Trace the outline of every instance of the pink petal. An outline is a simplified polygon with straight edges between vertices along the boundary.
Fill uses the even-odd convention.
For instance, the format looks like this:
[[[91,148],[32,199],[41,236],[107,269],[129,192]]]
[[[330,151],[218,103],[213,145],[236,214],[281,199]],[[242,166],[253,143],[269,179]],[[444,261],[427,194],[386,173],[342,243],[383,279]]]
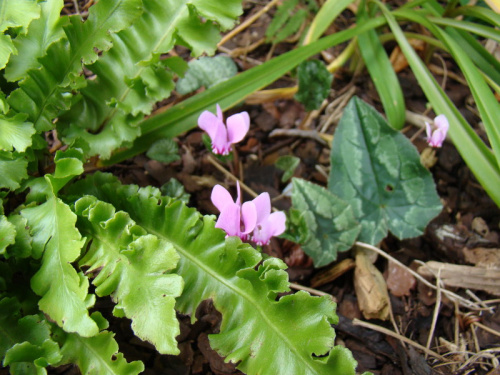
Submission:
[[[222,186],[220,185],[216,185],[213,189],[211,195],[211,200],[214,205],[219,211],[220,212],[224,211],[224,208],[229,204],[234,204],[231,194]]]
[[[213,152],[217,154],[220,154],[225,155],[229,153],[230,147],[230,143],[228,143],[227,138],[227,131],[225,127],[221,122],[220,124],[222,125],[217,128],[217,129],[214,135],[215,136],[211,136],[212,142]]]
[[[231,116],[227,119],[227,126],[228,142],[231,144],[240,142],[244,138],[247,133],[249,129],[250,124],[250,120],[249,116],[247,112],[240,112],[242,113],[235,114]]]
[[[438,115],[434,120],[434,124],[437,128],[443,132],[445,136],[449,128],[449,123],[445,115],[441,114],[442,115]]]
[[[271,205],[269,193],[265,192],[266,193],[262,193],[258,196],[252,201],[255,205],[257,212],[257,223],[261,223],[262,222],[270,215],[271,211]]]
[[[222,122],[223,122],[223,113],[219,105],[220,104],[216,104],[216,110],[218,119]]]
[[[271,237],[276,236],[281,234],[285,231],[286,227],[286,215],[282,212],[275,212],[268,216],[264,222],[257,224],[253,234],[253,241],[258,245],[265,245],[269,243]]]
[[[429,141],[431,139],[432,133],[431,125],[427,122],[425,122],[426,130],[427,140]]]
[[[215,227],[223,229],[227,234],[229,236],[240,236],[240,206],[231,202],[225,206],[223,212],[222,210],[217,221]]]
[[[203,111],[198,119],[198,125],[202,130],[206,131],[210,138],[213,140],[218,130],[221,126],[224,127],[223,123],[212,113],[208,111]]]
[[[246,202],[242,205],[241,212],[241,220],[243,221],[243,225],[244,229],[241,234],[247,234],[253,231],[256,225],[257,219],[257,213],[255,205],[253,202]]]

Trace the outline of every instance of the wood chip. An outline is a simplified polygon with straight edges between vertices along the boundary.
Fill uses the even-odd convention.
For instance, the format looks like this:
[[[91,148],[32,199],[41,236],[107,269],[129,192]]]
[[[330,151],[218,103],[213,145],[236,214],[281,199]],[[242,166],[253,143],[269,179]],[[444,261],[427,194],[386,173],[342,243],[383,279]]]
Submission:
[[[428,261],[425,265],[418,268],[417,272],[424,277],[435,277],[440,271],[440,280],[447,286],[457,287],[466,289],[481,290],[488,292],[495,295],[500,296],[500,269],[490,269],[478,267],[458,265],[433,261]]]

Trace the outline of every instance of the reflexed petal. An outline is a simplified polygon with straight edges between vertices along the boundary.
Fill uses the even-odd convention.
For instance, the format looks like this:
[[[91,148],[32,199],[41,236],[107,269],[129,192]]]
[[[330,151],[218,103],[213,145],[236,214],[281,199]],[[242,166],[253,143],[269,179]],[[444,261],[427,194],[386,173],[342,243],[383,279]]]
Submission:
[[[242,234],[247,234],[253,231],[256,225],[257,219],[257,213],[255,205],[253,202],[246,202],[242,205],[241,210],[241,219],[243,223],[244,231],[243,229]]]
[[[216,104],[216,110],[217,116],[221,123],[222,122],[223,124],[223,113],[219,105],[220,104]]]
[[[250,124],[250,120],[249,116],[247,112],[240,112],[242,113],[235,114],[231,116],[227,119],[227,130],[228,142],[231,144],[239,142],[244,138],[247,133],[249,129]]]
[[[270,215],[271,211],[271,205],[269,193],[265,192],[266,193],[262,193],[258,196],[252,201],[255,205],[257,212],[257,223],[261,223],[262,222]]]
[[[445,115],[441,114],[442,115],[438,115],[434,120],[434,124],[438,130],[442,131],[444,134],[445,137],[449,127],[449,123]]]
[[[214,205],[220,212],[224,211],[224,208],[229,204],[234,204],[231,194],[224,187],[220,185],[216,185],[213,189],[211,195],[211,200]]]
[[[208,111],[203,111],[198,119],[198,125],[202,130],[206,131],[209,136],[212,140],[214,139],[218,130],[222,126],[224,129],[224,124],[212,113]]]
[[[432,133],[431,125],[427,122],[425,122],[426,130],[427,140],[429,141],[431,139]]]
[[[228,153],[230,148],[230,143],[228,143],[227,138],[227,132],[225,127],[221,122],[220,124],[222,125],[217,128],[217,129],[213,137],[211,136],[212,141],[212,145],[214,153],[224,155]]]
[[[223,229],[227,234],[229,236],[240,236],[240,206],[232,202],[228,203],[221,212],[215,226],[217,228]]]

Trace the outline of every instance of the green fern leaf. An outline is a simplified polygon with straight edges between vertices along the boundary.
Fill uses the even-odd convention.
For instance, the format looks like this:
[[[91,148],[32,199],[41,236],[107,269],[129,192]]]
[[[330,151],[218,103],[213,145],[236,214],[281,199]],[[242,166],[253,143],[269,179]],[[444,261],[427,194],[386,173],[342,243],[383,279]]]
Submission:
[[[27,147],[31,146],[32,142],[31,138],[35,131],[32,123],[24,122],[27,116],[24,114],[18,114],[11,117],[6,117],[0,114],[0,149],[11,151],[15,148],[19,152],[24,152]]]
[[[97,76],[81,92],[80,101],[74,105],[68,113],[61,117],[59,127],[67,142],[82,137],[91,147],[90,155],[99,154],[102,159],[109,158],[111,151],[133,140],[141,134],[137,123],[146,115],[150,114],[155,103],[168,97],[174,88],[173,75],[167,60],[160,60],[160,55],[168,53],[175,44],[187,45],[195,56],[204,52],[212,54],[220,37],[218,28],[214,22],[226,28],[233,24],[234,20],[241,12],[240,0],[227,0],[222,7],[219,2],[202,0],[146,0],[144,4],[143,14],[128,28],[113,36],[113,48],[88,68]]]
[[[71,209],[53,194],[48,197],[46,202],[38,206],[26,208],[21,211],[21,215],[26,218],[33,235],[33,255],[35,259],[42,257],[41,267],[31,280],[31,286],[34,292],[42,297],[39,302],[39,307],[43,311],[60,326],[69,332],[77,332],[81,335],[87,337],[97,334],[98,329],[95,323],[88,315],[87,307],[93,305],[93,295],[88,295],[88,279],[74,269],[71,263],[79,257],[84,241],[75,226],[76,218]]]
[[[144,369],[143,363],[139,361],[128,363],[120,352],[118,354],[118,345],[114,338],[114,332],[103,331],[92,337],[82,337],[75,333],[66,333],[59,329],[56,334],[61,347],[62,359],[57,365],[72,363],[77,365],[83,375],[135,375],[141,373]],[[101,328],[107,328],[108,322],[97,312],[91,316]]]
[[[40,17],[32,22],[29,26],[27,34],[19,35],[14,41],[14,45],[18,53],[10,58],[9,62],[5,70],[5,78],[10,81],[15,81],[19,80],[31,69],[37,68],[40,64],[37,59],[44,56],[49,46],[65,36],[62,27],[67,18],[60,16],[61,10],[64,4],[62,0],[47,0],[38,4],[41,9]]]
[[[45,367],[58,363],[62,358],[58,344],[51,339],[51,332],[49,323],[44,319],[36,315],[21,317],[20,313],[21,305],[15,298],[5,298],[0,301],[0,359],[3,358],[2,366],[10,366],[10,374],[25,375],[46,373]]]
[[[285,265],[281,260],[273,258],[267,259],[259,266],[261,254],[235,237],[225,238],[224,231],[216,229],[213,217],[201,217],[197,211],[186,207],[181,202],[159,197],[157,190],[151,188],[141,189],[135,186],[123,186],[110,176],[97,174],[75,186],[76,191],[97,195],[99,199],[109,202],[118,209],[126,210],[135,221],[149,232],[172,244],[181,257],[176,272],[185,280],[185,288],[177,303],[177,308],[183,313],[191,314],[193,321],[196,309],[200,302],[207,299],[212,299],[216,308],[222,313],[223,317],[220,333],[210,338],[213,347],[228,361],[239,363],[238,368],[249,374],[273,373],[296,374],[354,374],[356,363],[349,351],[339,347],[333,348],[335,334],[331,324],[337,322],[334,303],[328,297],[312,297],[305,292],[301,292],[276,299],[278,294],[289,290]],[[323,358],[315,358],[314,355],[328,355]]]
[[[8,188],[6,189],[14,190],[20,187],[20,182],[28,177],[27,171],[28,161],[24,158],[22,154],[15,152],[6,152],[0,150],[0,188]]]
[[[78,75],[82,72],[82,64],[90,64],[96,61],[98,55],[97,51],[106,52],[111,46],[111,34],[128,27],[141,12],[141,0],[111,0],[107,1],[100,1],[90,8],[88,19],[83,23],[78,15],[69,17],[69,23],[64,29],[67,38],[51,45],[44,57],[39,60],[42,65],[40,69],[33,69],[29,71],[26,78],[20,83],[20,87],[9,96],[9,105],[18,112],[26,113],[38,131],[45,131],[53,128],[52,121],[63,110],[67,110],[72,94],[72,89],[77,88],[85,84],[83,78]]]
[[[75,202],[75,211],[79,217],[78,228],[91,239],[90,249],[79,262],[80,265],[89,267],[87,274],[98,271],[93,283],[96,287],[96,295],[101,296],[112,294],[113,300],[118,303],[115,309],[115,315],[126,316],[132,320],[132,328],[139,338],[149,341],[163,354],[179,354],[175,338],[180,332],[174,308],[175,298],[181,294],[183,282],[179,276],[167,273],[176,266],[179,257],[171,245],[149,234],[143,229],[135,224],[125,212],[116,212],[110,204],[98,201],[95,197],[87,196]]]
[[[16,228],[12,223],[8,221],[7,217],[3,215],[0,215],[0,254],[4,255],[6,250],[7,246],[14,244],[16,235]]]
[[[40,10],[36,0],[18,0],[16,1],[4,1],[0,2],[0,32],[3,32],[10,28],[14,28],[21,27],[23,33],[32,20],[39,17]],[[10,36],[5,34],[0,36],[0,69],[4,68],[8,61],[11,53],[17,53],[17,51]]]

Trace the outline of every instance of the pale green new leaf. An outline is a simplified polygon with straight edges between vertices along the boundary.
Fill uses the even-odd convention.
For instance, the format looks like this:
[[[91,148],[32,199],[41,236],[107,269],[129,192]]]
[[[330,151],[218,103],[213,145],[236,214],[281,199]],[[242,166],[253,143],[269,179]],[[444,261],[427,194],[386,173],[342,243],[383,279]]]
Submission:
[[[276,373],[293,374],[321,374],[354,375],[356,363],[348,350],[334,346],[334,331],[330,325],[338,320],[334,312],[335,304],[326,297],[312,297],[303,291],[277,299],[278,294],[289,290],[285,265],[280,259],[270,258],[260,264],[261,254],[235,237],[229,237],[226,241],[224,231],[215,228],[213,216],[202,217],[196,210],[188,208],[179,201],[159,197],[158,192],[152,188],[140,189],[136,186],[122,186],[110,175],[97,174],[74,186],[74,192],[91,194],[119,209],[126,210],[134,220],[146,230],[174,246],[181,257],[176,271],[185,281],[184,291],[177,301],[178,311],[188,314],[195,320],[195,311],[201,301],[211,299],[223,317],[219,334],[210,336],[211,346],[229,361],[239,363],[238,368],[248,374]],[[314,354],[327,357],[316,358]]]
[[[99,154],[101,158],[107,159],[113,150],[132,141],[142,133],[137,123],[146,115],[150,113],[155,103],[168,97],[174,88],[172,66],[164,60],[160,60],[160,55],[168,53],[175,44],[187,45],[196,57],[204,52],[212,54],[220,37],[216,22],[227,28],[241,12],[240,0],[225,1],[223,6],[213,1],[171,0],[149,0],[144,2],[143,14],[128,28],[113,36],[113,48],[89,68],[96,76],[81,93],[80,101],[63,117],[58,125],[67,142],[82,137],[90,146],[90,155]],[[201,17],[208,18],[206,22]]]
[[[0,33],[4,33],[7,29],[21,27],[23,33],[32,20],[39,17],[40,10],[36,0],[19,0],[13,1],[5,0],[0,2]],[[0,69],[3,69],[7,63],[11,54],[17,52],[10,36],[5,34],[0,36]]]
[[[19,35],[14,41],[14,45],[18,53],[12,56],[5,70],[5,76],[7,80],[11,81],[20,80],[29,70],[39,66],[38,58],[44,57],[46,51],[50,45],[65,36],[62,27],[67,18],[60,16],[63,5],[63,0],[46,0],[39,3],[41,10],[40,16],[37,20],[32,21],[26,34]]]
[[[8,246],[14,244],[16,235],[16,229],[14,225],[8,221],[7,217],[3,215],[0,215],[0,254],[4,254]]]
[[[11,151],[14,149],[19,152],[24,152],[32,143],[31,136],[36,132],[31,122],[25,122],[27,115],[21,113],[10,117],[0,115],[0,149]]]
[[[84,241],[75,226],[76,216],[67,205],[54,195],[49,195],[46,202],[38,206],[26,208],[21,211],[21,215],[27,219],[33,238],[33,256],[36,260],[41,257],[41,267],[31,280],[31,287],[36,294],[42,297],[39,302],[39,308],[67,332],[77,332],[81,335],[87,337],[97,334],[98,328],[94,321],[89,317],[87,307],[93,305],[93,295],[88,295],[89,281],[82,273],[78,273],[71,264],[79,257]]]
[[[0,359],[3,358],[2,366],[10,366],[10,373],[14,375],[46,374],[45,367],[58,363],[62,357],[59,348],[58,344],[51,339],[51,332],[49,323],[41,317],[36,315],[32,315],[21,317],[20,312],[21,306],[18,301],[13,298],[3,298],[0,302]]]
[[[176,266],[179,257],[171,245],[150,234],[135,224],[125,212],[116,212],[110,204],[98,201],[95,197],[87,196],[76,201],[75,210],[78,217],[78,226],[84,235],[88,235],[91,242],[89,250],[79,262],[80,266],[89,267],[85,274],[97,274],[93,281],[98,296],[110,295],[117,304],[114,314],[118,316],[125,316],[132,320],[132,328],[138,337],[152,343],[161,354],[179,354],[175,337],[180,333],[179,327],[174,308],[176,298],[182,293],[183,280],[177,275],[168,273]]]
[[[136,375],[144,371],[144,366],[142,362],[136,361],[128,363],[122,353],[118,352],[118,345],[114,338],[114,333],[106,331],[102,331],[92,337],[82,337],[75,333],[67,333],[60,331],[57,334],[61,347],[62,358],[58,365],[72,363],[77,365],[83,375]],[[95,313],[90,317],[94,319],[100,328],[105,328],[109,325],[100,313]]]
[[[307,254],[313,259],[315,267],[321,267],[326,265],[337,259],[338,252],[347,251],[352,247],[361,229],[355,218],[352,210],[349,204],[322,187],[304,180],[294,178],[293,183],[292,202],[293,208],[300,212],[304,219],[308,231],[308,235],[302,247]]]
[[[0,150],[0,188],[6,188],[12,190],[19,188],[21,181],[28,177],[27,170],[28,162],[26,158],[24,158],[22,154],[15,152],[11,153],[9,152],[5,152]]]
[[[39,60],[41,68],[28,71],[26,78],[20,83],[20,87],[9,96],[9,103],[12,108],[19,112],[27,113],[38,131],[49,130],[53,128],[52,120],[63,110],[67,109],[72,95],[72,88],[78,88],[84,84],[83,78],[79,76],[82,71],[82,64],[91,64],[97,59],[99,50],[105,53],[112,45],[111,35],[116,32],[128,27],[141,12],[141,0],[109,0],[99,2],[90,8],[88,18],[84,23],[78,15],[69,17],[69,24],[63,28],[67,39],[62,39],[50,46],[45,56]]]
[[[335,133],[331,154],[331,170],[329,178],[329,190],[349,203],[362,227],[359,240],[375,245],[384,238],[389,230],[400,239],[421,235],[429,221],[441,211],[442,207],[430,172],[422,166],[418,152],[405,136],[391,128],[373,107],[354,97],[347,105]]]

